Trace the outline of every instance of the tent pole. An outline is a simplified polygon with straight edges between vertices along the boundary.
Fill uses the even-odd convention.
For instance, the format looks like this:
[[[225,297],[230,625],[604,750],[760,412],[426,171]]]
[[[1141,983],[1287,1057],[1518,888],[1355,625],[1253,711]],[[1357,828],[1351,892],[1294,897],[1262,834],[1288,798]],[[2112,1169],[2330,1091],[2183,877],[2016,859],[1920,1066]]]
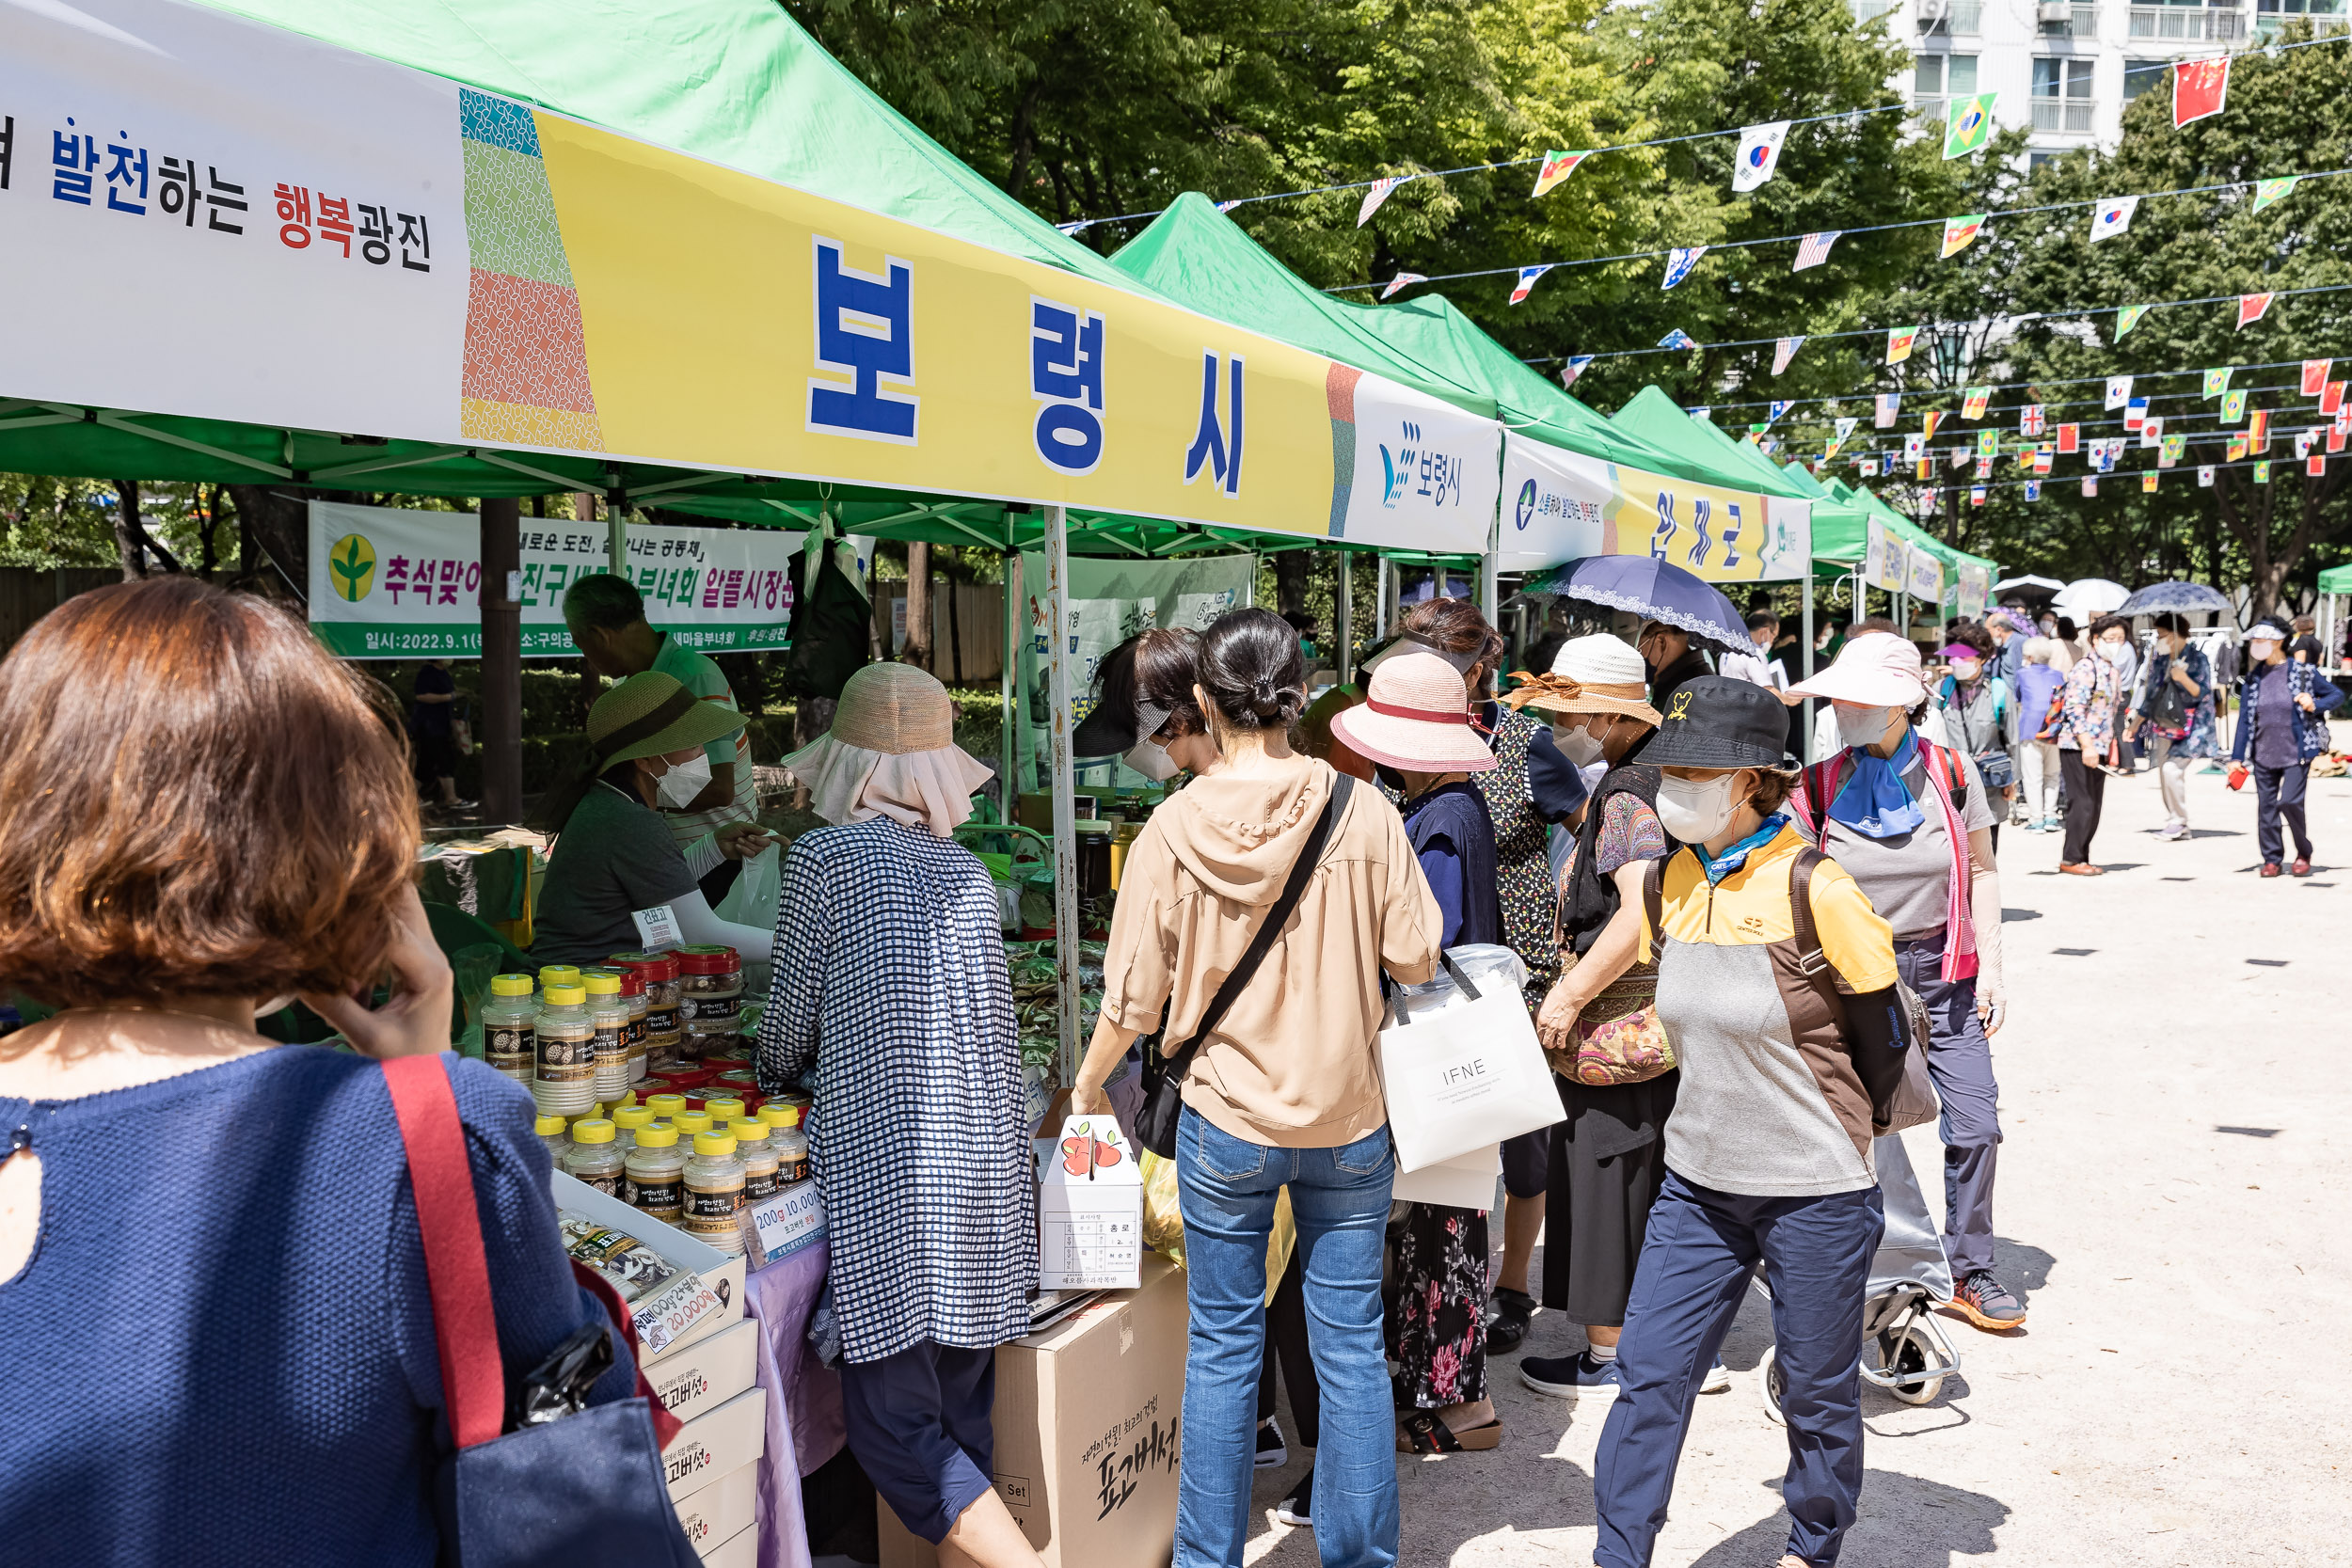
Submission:
[[[519,573],[519,504],[517,499],[483,498],[479,506],[480,611],[482,637],[481,670],[484,730],[482,806],[486,822],[508,824],[519,822],[522,815],[520,752],[520,606],[510,593],[510,576]]]
[[[1349,684],[1352,673],[1352,555],[1344,550],[1334,552],[1339,574],[1335,597],[1335,635],[1337,645],[1334,661],[1335,683],[1341,686]]]
[[[1815,624],[1815,584],[1810,562],[1806,562],[1801,613],[1801,678],[1809,679],[1814,673]],[[1809,762],[1814,714],[1813,699],[1807,697],[1802,702],[1799,756]]]
[[[1058,1083],[1073,1084],[1079,1066],[1079,951],[1082,935],[1075,863],[1074,778],[1070,724],[1072,689],[1068,604],[1069,568],[1067,513],[1062,505],[1044,506],[1049,622],[1048,689],[1059,1031]]]
[[[1375,641],[1383,641],[1387,639],[1389,627],[1391,566],[1387,555],[1376,555],[1375,562]]]
[[[1009,824],[1017,821],[1017,803],[1020,791],[1017,774],[1019,708],[1016,674],[1020,634],[1026,610],[1022,592],[1022,565],[1019,551],[1009,548],[1002,554],[1002,669],[1000,674],[999,810],[1002,820]]]

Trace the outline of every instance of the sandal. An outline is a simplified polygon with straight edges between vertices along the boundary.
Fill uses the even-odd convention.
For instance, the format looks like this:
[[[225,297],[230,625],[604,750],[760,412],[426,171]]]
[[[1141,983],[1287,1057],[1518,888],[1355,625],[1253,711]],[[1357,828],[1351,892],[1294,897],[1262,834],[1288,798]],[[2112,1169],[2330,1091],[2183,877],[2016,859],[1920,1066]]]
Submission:
[[[1397,1451],[1422,1455],[1489,1450],[1499,1447],[1503,1431],[1500,1418],[1458,1433],[1450,1429],[1432,1410],[1417,1409],[1403,1416],[1397,1439]]]
[[[1530,1294],[1499,1287],[1493,1294],[1495,1317],[1486,1327],[1486,1351],[1490,1354],[1507,1354],[1520,1348],[1538,1306]]]

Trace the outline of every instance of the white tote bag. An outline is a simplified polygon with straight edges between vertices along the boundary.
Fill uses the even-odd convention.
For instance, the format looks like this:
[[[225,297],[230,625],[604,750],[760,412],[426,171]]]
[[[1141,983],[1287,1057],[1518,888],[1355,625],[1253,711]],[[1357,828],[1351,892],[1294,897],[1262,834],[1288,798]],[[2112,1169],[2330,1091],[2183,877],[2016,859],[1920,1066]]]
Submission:
[[[1378,1059],[1398,1170],[1405,1173],[1443,1163],[1564,1119],[1563,1106],[1518,987],[1509,978],[1518,966],[1465,961],[1490,949],[1453,949],[1442,955],[1443,982],[1392,997],[1387,1023],[1378,1037]]]

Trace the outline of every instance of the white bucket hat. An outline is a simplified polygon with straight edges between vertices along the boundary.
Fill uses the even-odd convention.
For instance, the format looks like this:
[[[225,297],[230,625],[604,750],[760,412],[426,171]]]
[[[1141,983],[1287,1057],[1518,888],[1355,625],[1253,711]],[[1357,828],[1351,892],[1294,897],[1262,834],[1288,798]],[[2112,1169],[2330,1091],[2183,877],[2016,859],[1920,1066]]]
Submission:
[[[1926,696],[1926,687],[1921,652],[1913,641],[1891,633],[1872,632],[1850,640],[1830,667],[1790,689],[1798,696],[1844,702],[1864,706],[1913,708]]]
[[[1331,716],[1332,732],[1351,749],[1376,763],[1418,772],[1483,771],[1497,767],[1497,759],[1470,725],[1463,673],[1434,651],[1416,649],[1387,658],[1371,674],[1365,703]]]
[[[1612,714],[1631,717],[1655,728],[1661,717],[1648,702],[1647,667],[1639,651],[1616,636],[1594,634],[1566,641],[1558,651],[1548,674],[1515,673],[1513,678],[1523,683],[1502,700],[1516,708],[1533,707],[1555,715]]]

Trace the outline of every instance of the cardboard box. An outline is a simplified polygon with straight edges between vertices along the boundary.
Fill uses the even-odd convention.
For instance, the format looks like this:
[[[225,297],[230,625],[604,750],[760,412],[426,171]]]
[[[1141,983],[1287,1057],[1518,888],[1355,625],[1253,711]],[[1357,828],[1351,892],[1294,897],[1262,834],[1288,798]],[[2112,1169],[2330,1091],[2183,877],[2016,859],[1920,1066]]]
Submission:
[[[993,1429],[993,1485],[1049,1568],[1162,1568],[1171,1561],[1177,1495],[1178,1441],[1188,1321],[1184,1275],[1154,1254],[1143,1260],[1138,1289],[1112,1293],[1058,1325],[997,1349]],[[882,1503],[878,1507],[882,1568],[935,1568],[937,1553]]]
[[[1138,1285],[1141,1256],[1142,1180],[1136,1153],[1112,1117],[1078,1116],[1066,1118],[1044,1168],[1039,1201],[1041,1245],[1040,1291],[1133,1289]]]
[[[766,1391],[754,1387],[685,1424],[661,1451],[670,1493],[674,1502],[692,1497],[738,1469],[761,1458],[765,1452]]]
[[[726,1542],[701,1557],[706,1568],[755,1568],[758,1559],[758,1533],[755,1526],[747,1528]]]
[[[755,1460],[717,1479],[674,1505],[689,1542],[707,1559],[754,1525],[756,1510],[758,1464]]]
[[[653,1364],[724,1329],[743,1317],[745,1259],[724,1254],[694,1237],[558,1171],[551,1174],[551,1192],[558,1210],[573,1212],[639,1239],[663,1259],[693,1273],[718,1301],[716,1311],[692,1291],[674,1287],[630,1304],[649,1378]]]
[[[745,1317],[719,1331],[649,1363],[644,1371],[658,1400],[681,1421],[692,1420],[754,1386],[760,1323]]]

